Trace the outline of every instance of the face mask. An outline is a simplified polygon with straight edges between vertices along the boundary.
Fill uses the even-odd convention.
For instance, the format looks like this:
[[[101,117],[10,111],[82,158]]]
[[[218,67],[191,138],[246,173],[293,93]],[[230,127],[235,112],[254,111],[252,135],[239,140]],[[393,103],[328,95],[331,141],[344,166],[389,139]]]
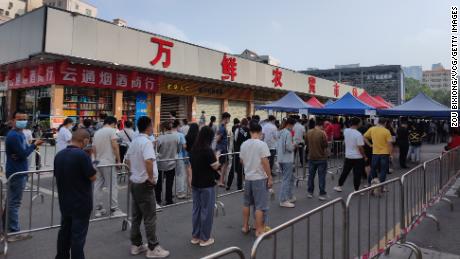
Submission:
[[[21,129],[22,129],[26,128],[27,124],[27,120],[17,120],[16,123],[16,128]]]

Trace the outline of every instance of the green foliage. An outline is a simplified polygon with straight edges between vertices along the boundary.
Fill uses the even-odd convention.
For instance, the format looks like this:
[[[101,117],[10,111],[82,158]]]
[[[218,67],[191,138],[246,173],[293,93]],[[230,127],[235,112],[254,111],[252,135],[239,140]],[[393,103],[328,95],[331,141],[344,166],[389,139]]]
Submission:
[[[424,84],[423,85],[420,81],[410,78],[406,78],[404,79],[405,87],[405,97],[406,101],[410,100],[411,99],[421,92],[425,93],[426,95],[440,103],[449,107],[450,107],[450,91],[448,90],[443,89],[437,90],[432,90],[428,85]]]

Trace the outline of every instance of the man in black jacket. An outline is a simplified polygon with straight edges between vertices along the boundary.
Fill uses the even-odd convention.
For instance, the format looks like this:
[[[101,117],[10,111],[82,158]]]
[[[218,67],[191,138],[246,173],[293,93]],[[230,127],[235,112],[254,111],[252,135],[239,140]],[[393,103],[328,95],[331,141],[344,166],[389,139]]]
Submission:
[[[245,118],[241,120],[239,128],[238,126],[233,133],[234,139],[233,152],[240,152],[240,148],[243,142],[250,138],[249,128],[248,124],[249,124],[248,120]],[[227,182],[227,186],[226,190],[230,190],[234,177],[235,171],[237,175],[237,189],[242,191],[242,184],[243,180],[242,173],[243,175],[242,169],[242,165],[241,165],[239,156],[238,154],[233,156],[233,160],[230,172],[228,176]]]

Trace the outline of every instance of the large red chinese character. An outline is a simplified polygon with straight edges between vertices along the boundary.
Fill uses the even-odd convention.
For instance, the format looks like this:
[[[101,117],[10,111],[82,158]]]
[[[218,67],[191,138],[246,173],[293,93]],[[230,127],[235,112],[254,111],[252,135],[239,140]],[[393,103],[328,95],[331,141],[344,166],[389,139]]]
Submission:
[[[272,71],[272,75],[274,76],[272,80],[272,81],[274,85],[274,87],[282,87],[283,85],[282,80],[281,82],[282,76],[282,71],[277,68],[276,69]]]
[[[163,68],[167,68],[170,66],[171,60],[171,49],[174,45],[174,43],[173,42],[154,37],[151,37],[151,42],[158,44],[158,50],[155,58],[151,61],[151,65],[155,65],[159,62],[163,55],[163,52],[165,55],[165,59],[162,63]]]
[[[336,82],[334,86],[334,96],[337,97],[339,96],[339,91],[340,85]]]
[[[352,92],[353,96],[357,97],[358,96],[358,92],[357,88],[354,87],[352,90]]]
[[[230,79],[231,81],[235,81],[234,80],[237,75],[237,65],[236,58],[234,57],[228,57],[226,56],[228,55],[224,54],[221,64],[222,68],[222,77],[221,75],[222,80],[226,80]]]
[[[316,78],[312,76],[310,76],[309,78],[308,76],[309,92],[311,94],[315,94],[316,92]]]

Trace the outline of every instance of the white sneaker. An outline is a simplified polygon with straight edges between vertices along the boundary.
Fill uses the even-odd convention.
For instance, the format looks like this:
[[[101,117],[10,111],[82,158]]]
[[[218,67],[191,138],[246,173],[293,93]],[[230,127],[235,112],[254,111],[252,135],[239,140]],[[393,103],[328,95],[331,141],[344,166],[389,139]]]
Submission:
[[[309,199],[313,198],[313,194],[311,193],[307,193],[307,198],[311,198]]]
[[[162,206],[157,203],[156,204],[156,210],[161,210],[162,208]]]
[[[321,195],[317,198],[322,201],[323,201],[327,200],[327,196],[323,195]]]
[[[138,246],[132,245],[131,248],[131,255],[138,255],[145,252],[148,248],[147,244],[145,244]]]
[[[280,205],[280,207],[290,208],[294,208],[295,206],[296,205],[288,201],[284,201],[286,202],[281,202]]]
[[[186,197],[186,194],[178,194],[177,197],[179,199],[186,199],[187,195]]]
[[[201,247],[206,247],[211,245],[214,244],[215,241],[214,238],[210,238],[206,241],[201,241],[200,244]]]
[[[292,198],[288,200],[288,202],[293,203],[297,202],[296,201],[296,197],[294,195]]]
[[[169,256],[170,252],[164,249],[159,245],[158,245],[152,250],[148,249],[146,254],[146,258],[165,258]]]
[[[99,218],[107,214],[107,211],[104,209],[99,209],[95,211],[95,217],[98,218]]]
[[[114,217],[123,217],[127,215],[127,214],[122,211],[121,210],[117,208],[117,209],[112,210],[111,212],[111,216]]]
[[[333,188],[334,190],[338,192],[342,192],[343,190],[341,186],[337,186]]]
[[[7,241],[10,242],[14,242],[21,241],[29,239],[33,238],[32,237],[32,235],[27,233],[23,233],[25,234],[18,234],[10,236],[8,236]]]
[[[200,243],[200,240],[198,239],[192,238],[190,242],[191,244],[196,245]]]

